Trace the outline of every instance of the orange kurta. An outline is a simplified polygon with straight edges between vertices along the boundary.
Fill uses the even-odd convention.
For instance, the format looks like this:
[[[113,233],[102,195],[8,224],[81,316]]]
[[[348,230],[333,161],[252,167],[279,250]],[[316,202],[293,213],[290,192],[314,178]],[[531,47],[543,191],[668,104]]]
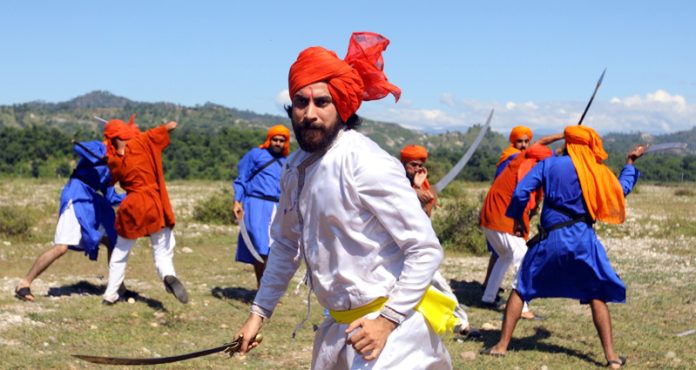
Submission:
[[[480,216],[480,226],[493,230],[510,234],[514,234],[514,220],[505,215],[515,189],[519,182],[538,161],[552,155],[551,150],[541,144],[536,144],[531,147],[510,161],[506,167],[495,180],[488,193],[484,202]],[[540,194],[536,194],[531,197],[526,210],[523,214],[523,220],[525,224],[527,232],[523,237],[527,239],[529,232],[529,210],[535,207],[540,200]]]
[[[412,186],[415,191],[420,202],[422,208],[426,214],[430,217],[433,209],[437,203],[437,194],[434,188],[432,188],[426,178],[423,185],[420,189]],[[429,201],[424,201],[424,197],[422,194],[428,192],[433,198]]]
[[[160,126],[140,134],[127,142],[124,155],[111,155],[108,162],[113,182],[119,182],[121,187],[128,193],[118,208],[116,216],[116,230],[120,236],[130,239],[134,239],[154,233],[165,227],[171,227],[175,226],[175,221],[164,179],[162,163],[162,152],[170,143],[169,132],[165,126]]]

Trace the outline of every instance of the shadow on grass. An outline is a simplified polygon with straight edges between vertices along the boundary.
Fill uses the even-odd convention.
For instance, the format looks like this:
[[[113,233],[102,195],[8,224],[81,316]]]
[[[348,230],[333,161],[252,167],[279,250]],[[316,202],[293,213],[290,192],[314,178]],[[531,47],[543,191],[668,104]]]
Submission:
[[[229,299],[239,301],[246,304],[250,304],[252,303],[257,291],[244,288],[240,287],[215,287],[211,289],[211,295],[216,298],[221,300],[225,299]]]
[[[478,281],[460,281],[452,279],[449,283],[459,302],[467,306],[479,306],[484,290],[483,285]]]
[[[584,353],[554,344],[544,343],[543,340],[551,337],[552,333],[543,326],[535,327],[535,332],[533,335],[521,338],[513,337],[508,347],[508,351],[531,351],[551,353],[559,353],[574,357],[598,367],[603,367],[607,364],[598,361]],[[500,330],[494,330],[490,331],[481,331],[484,344],[483,348],[488,348],[496,344],[500,338]]]
[[[93,284],[90,282],[83,280],[73,284],[57,287],[50,287],[47,293],[47,296],[56,297],[79,295],[94,295],[98,296],[104,293],[106,286],[102,284],[98,285]],[[120,298],[123,299],[133,298],[137,302],[145,303],[149,307],[155,310],[167,312],[161,301],[143,296],[136,292],[130,290],[126,290],[126,293]]]

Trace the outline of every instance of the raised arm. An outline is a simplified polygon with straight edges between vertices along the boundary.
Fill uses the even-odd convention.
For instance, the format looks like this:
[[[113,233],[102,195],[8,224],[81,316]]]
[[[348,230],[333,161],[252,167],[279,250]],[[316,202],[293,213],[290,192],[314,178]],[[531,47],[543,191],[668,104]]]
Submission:
[[[560,140],[564,138],[564,134],[562,133],[556,133],[558,134],[554,134],[543,137],[539,139],[535,142],[535,144],[546,145],[548,145],[556,141]]]

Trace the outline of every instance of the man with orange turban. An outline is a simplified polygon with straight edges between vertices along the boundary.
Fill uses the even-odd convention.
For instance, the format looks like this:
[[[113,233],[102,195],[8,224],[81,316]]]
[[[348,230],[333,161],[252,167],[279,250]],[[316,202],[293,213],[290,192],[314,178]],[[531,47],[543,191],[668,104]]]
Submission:
[[[528,127],[520,125],[512,128],[509,137],[510,146],[503,150],[496,165],[496,171],[494,177],[494,181],[502,173],[509,163],[530,146],[533,138],[533,131]],[[484,295],[484,302],[493,307],[499,307],[504,304],[498,294],[503,289],[499,289],[499,283],[494,299],[490,298],[490,290],[487,289],[489,280],[498,260],[498,255],[491,243],[487,239],[487,247],[491,254],[483,283]],[[544,146],[551,144],[553,142],[562,138],[562,134],[546,136],[535,143]],[[524,318],[534,318],[533,314],[529,313],[527,306],[525,304]],[[496,277],[501,279],[507,269],[506,267],[502,272],[498,268],[497,272],[503,274]],[[510,189],[510,195],[514,188]],[[489,291],[488,295],[484,292]],[[503,209],[507,207],[506,203]]]
[[[320,47],[311,47],[301,52],[289,71],[289,93],[292,104],[287,109],[299,147],[288,159],[281,180],[280,202],[271,230],[272,245],[267,265],[248,320],[235,336],[243,336],[241,348],[242,354],[258,344],[252,341],[266,319],[270,317],[301,262],[305,261],[309,286],[319,303],[331,313],[316,331],[311,368],[316,369],[396,369],[400,368],[451,369],[451,360],[437,332],[449,330],[454,323],[453,308],[456,303],[429,286],[444,254],[430,222],[405,176],[402,165],[370,139],[353,129],[361,122],[356,112],[362,101],[382,98],[389,94],[400,97],[400,90],[386,80],[382,53],[390,42],[381,35],[364,32],[353,34],[346,58],[342,60],[333,52]],[[434,296],[441,298],[452,306],[435,306]],[[426,307],[441,307],[450,309],[430,310]]]
[[[423,166],[428,157],[428,153],[425,147],[418,145],[408,145],[400,151],[400,158],[412,187],[415,191],[423,209],[429,217],[431,216],[433,208],[437,202],[437,198],[435,189],[431,187],[427,179],[428,173],[427,168]]]
[[[430,217],[434,206],[437,202],[435,189],[431,187],[427,179],[428,171],[424,165],[428,158],[428,152],[425,147],[418,145],[406,145],[400,152],[400,160],[404,167],[406,174],[421,204],[423,211]],[[455,334],[461,335],[465,338],[478,339],[481,335],[479,331],[471,327],[464,306],[460,304],[450,285],[438,270],[434,275],[431,283],[433,287],[439,290],[457,302],[454,314],[458,321],[453,330]]]
[[[120,298],[118,289],[125,277],[125,271],[129,254],[137,238],[149,236],[151,243],[155,265],[159,276],[164,282],[165,289],[183,303],[188,302],[188,295],[183,285],[176,276],[172,260],[175,246],[175,240],[172,228],[176,225],[164,178],[162,163],[162,152],[170,144],[170,132],[176,128],[177,123],[173,121],[141,133],[138,129],[132,116],[128,124],[120,120],[112,120],[106,123],[104,133],[107,143],[108,164],[113,182],[118,182],[127,193],[116,214],[116,230],[119,235],[110,260],[108,284],[103,297],[103,304],[112,305]]]
[[[565,146],[564,155],[543,160],[532,169],[516,188],[505,215],[515,220],[515,233],[520,236],[526,234],[527,230],[523,217],[532,193],[536,190],[543,189],[545,197],[541,218],[540,241],[529,249],[522,262],[516,285],[508,300],[499,342],[482,353],[494,355],[504,355],[521,312],[522,302],[536,298],[559,297],[577,299],[590,305],[594,321],[609,367],[620,368],[624,361],[614,352],[611,320],[606,302],[625,303],[625,286],[610,264],[603,246],[597,238],[592,225],[597,221],[619,224],[625,220],[625,198],[636,184],[640,174],[632,163],[644,153],[645,147],[639,146],[628,153],[626,163],[618,179],[602,162],[607,159],[600,136],[587,126],[569,126],[564,130]]]
[[[481,300],[484,306],[497,309],[503,302],[499,300],[498,293],[505,274],[512,264],[514,277],[527,250],[526,241],[528,235],[516,236],[513,229],[513,219],[504,216],[516,186],[537,162],[551,156],[552,152],[546,145],[562,138],[562,133],[543,138],[533,145],[517,152],[495,179],[485,198],[480,215],[480,225],[484,232],[488,244],[493,250],[497,257],[495,260]],[[529,214],[535,210],[541,199],[540,193],[535,193],[527,205],[527,210],[523,216],[525,225],[529,225]],[[523,317],[529,319],[536,318],[525,303],[523,310]]]
[[[234,204],[233,211],[238,222],[242,220],[237,244],[236,261],[253,264],[258,286],[262,277],[271,242],[269,229],[280,195],[280,181],[281,173],[290,149],[290,130],[282,125],[277,125],[268,129],[265,142],[258,147],[250,150],[238,163],[238,176],[234,182]],[[258,261],[249,249],[255,249],[257,257],[261,257],[263,261]],[[247,245],[243,233],[247,233],[248,239],[253,245]]]

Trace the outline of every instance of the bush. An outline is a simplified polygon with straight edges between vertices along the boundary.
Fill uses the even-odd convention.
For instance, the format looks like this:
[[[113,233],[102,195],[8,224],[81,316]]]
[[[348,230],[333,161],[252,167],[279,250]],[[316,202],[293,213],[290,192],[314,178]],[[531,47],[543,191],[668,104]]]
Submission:
[[[695,193],[693,190],[686,188],[681,188],[676,190],[675,189],[674,195],[677,196],[686,196],[691,197],[696,195],[696,191]]]
[[[18,237],[28,236],[33,223],[31,213],[27,210],[14,207],[4,206],[0,206],[0,234],[7,236]]]
[[[440,201],[441,206],[433,212],[433,226],[444,249],[449,251],[462,252],[479,255],[487,252],[485,237],[479,226],[480,203],[475,204],[464,197],[458,198],[441,198]]]
[[[234,200],[233,195],[231,190],[227,188],[223,188],[209,197],[200,201],[195,204],[193,212],[193,217],[197,222],[230,225],[234,223],[233,204]]]

